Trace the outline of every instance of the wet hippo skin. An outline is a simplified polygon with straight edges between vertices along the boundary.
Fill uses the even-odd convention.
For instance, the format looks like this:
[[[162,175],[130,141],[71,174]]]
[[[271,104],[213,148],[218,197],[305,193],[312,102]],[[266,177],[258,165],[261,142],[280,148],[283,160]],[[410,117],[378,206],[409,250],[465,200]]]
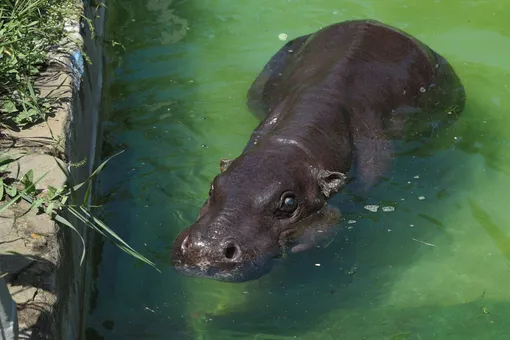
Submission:
[[[309,249],[326,237],[332,226],[339,224],[340,212],[327,204],[328,200],[344,186],[350,169],[355,168],[355,175],[366,189],[378,181],[392,163],[393,144],[396,139],[424,143],[435,128],[453,123],[464,107],[465,95],[461,82],[447,61],[418,40],[403,32],[373,20],[356,20],[334,24],[309,35],[299,37],[287,43],[267,63],[248,91],[247,106],[261,121],[240,156],[232,160],[221,160],[221,173],[212,180],[208,199],[200,210],[196,221],[177,236],[171,251],[172,265],[182,275],[206,277],[222,281],[239,282],[256,279],[269,272],[275,261],[287,250],[294,252]]]

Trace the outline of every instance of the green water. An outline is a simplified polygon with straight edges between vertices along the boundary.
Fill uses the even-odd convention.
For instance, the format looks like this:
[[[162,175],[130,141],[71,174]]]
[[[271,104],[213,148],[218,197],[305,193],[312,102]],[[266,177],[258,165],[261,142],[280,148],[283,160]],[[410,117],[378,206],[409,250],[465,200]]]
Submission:
[[[127,150],[108,165],[99,184],[104,219],[134,247],[156,261],[162,275],[107,244],[97,249],[93,274],[94,289],[87,314],[86,339],[507,339],[510,332],[510,209],[509,204],[510,170],[510,7],[506,1],[416,0],[403,1],[385,0],[319,1],[291,0],[224,1],[114,0],[108,2],[107,37],[124,44],[107,49],[104,99],[105,139],[102,154],[104,158],[119,150]],[[177,233],[193,221],[208,192],[208,183],[219,170],[219,158],[238,155],[258,122],[245,109],[245,92],[264,64],[283,43],[277,36],[285,32],[290,39],[331,23],[354,18],[374,18],[408,31],[449,59],[465,85],[468,97],[467,107],[457,124],[415,155],[399,156],[389,180],[373,190],[367,202],[352,203],[352,197],[339,195],[333,202],[344,211],[345,227],[328,248],[287,257],[267,276],[255,282],[232,284],[179,276],[169,267],[169,249]],[[370,212],[362,208],[364,204],[395,205],[395,212]]]

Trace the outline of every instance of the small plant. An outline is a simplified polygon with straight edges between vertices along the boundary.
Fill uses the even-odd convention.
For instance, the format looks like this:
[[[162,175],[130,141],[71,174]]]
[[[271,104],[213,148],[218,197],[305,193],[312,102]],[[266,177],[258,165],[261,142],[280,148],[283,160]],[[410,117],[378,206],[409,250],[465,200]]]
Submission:
[[[93,180],[104,167],[110,159],[118,155],[119,153],[110,157],[100,164],[87,180],[80,184],[65,186],[61,189],[50,186],[44,190],[36,190],[36,184],[48,174],[45,174],[35,180],[33,170],[27,171],[19,180],[19,165],[18,161],[21,157],[15,158],[5,153],[0,153],[0,201],[6,198],[7,202],[0,207],[0,213],[20,200],[24,200],[30,204],[30,209],[37,209],[42,213],[46,214],[59,223],[72,229],[79,235],[83,246],[81,264],[85,256],[85,241],[74,225],[67,220],[64,216],[72,215],[89,227],[98,232],[128,254],[148,264],[158,270],[153,262],[149,260],[131,247],[103,222],[91,214],[88,208],[88,201],[91,193]],[[76,192],[83,187],[87,188],[83,200],[78,203]],[[70,181],[71,175],[67,169],[55,158],[58,165]],[[9,168],[16,164],[18,165],[15,177],[7,177],[10,173]]]
[[[37,123],[42,122],[51,111],[53,102],[47,97],[42,97],[32,85],[36,78],[47,65],[49,52],[57,47],[65,35],[64,24],[66,19],[78,13],[79,8],[74,0],[0,0],[0,128],[22,128]]]

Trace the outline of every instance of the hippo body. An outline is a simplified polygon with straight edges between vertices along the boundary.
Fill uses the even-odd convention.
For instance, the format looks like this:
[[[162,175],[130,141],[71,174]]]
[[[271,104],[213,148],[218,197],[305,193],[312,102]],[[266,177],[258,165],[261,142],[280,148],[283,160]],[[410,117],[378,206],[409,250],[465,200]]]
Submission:
[[[374,20],[356,20],[333,24],[314,33],[293,39],[280,49],[267,63],[248,91],[247,106],[261,121],[240,156],[233,160],[222,161],[221,172],[212,182],[209,197],[201,209],[194,224],[180,233],[172,249],[172,261],[176,270],[185,275],[208,277],[221,281],[240,282],[255,279],[270,271],[273,263],[288,248],[296,252],[313,247],[318,236],[326,235],[329,228],[340,221],[340,211],[327,205],[327,201],[346,184],[348,170],[354,167],[361,182],[368,188],[378,181],[391,164],[394,140],[425,142],[437,126],[443,126],[453,122],[464,107],[465,93],[459,78],[446,60],[423,43],[403,32]]]

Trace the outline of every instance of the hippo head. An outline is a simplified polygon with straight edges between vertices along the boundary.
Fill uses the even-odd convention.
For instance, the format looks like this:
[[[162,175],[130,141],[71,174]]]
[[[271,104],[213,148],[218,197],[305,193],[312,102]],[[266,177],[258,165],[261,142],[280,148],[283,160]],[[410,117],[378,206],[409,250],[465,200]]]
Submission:
[[[171,255],[174,268],[183,275],[212,278],[220,281],[241,282],[257,279],[270,271],[276,259],[280,257],[289,246],[292,252],[310,248],[321,234],[339,222],[340,214],[338,210],[327,205],[327,199],[343,185],[345,180],[345,174],[315,168],[302,161],[296,162],[296,157],[288,157],[289,153],[283,151],[265,152],[250,151],[231,161],[222,161],[221,168],[222,172],[212,180],[208,199],[200,210],[196,222],[180,233],[174,243]]]

